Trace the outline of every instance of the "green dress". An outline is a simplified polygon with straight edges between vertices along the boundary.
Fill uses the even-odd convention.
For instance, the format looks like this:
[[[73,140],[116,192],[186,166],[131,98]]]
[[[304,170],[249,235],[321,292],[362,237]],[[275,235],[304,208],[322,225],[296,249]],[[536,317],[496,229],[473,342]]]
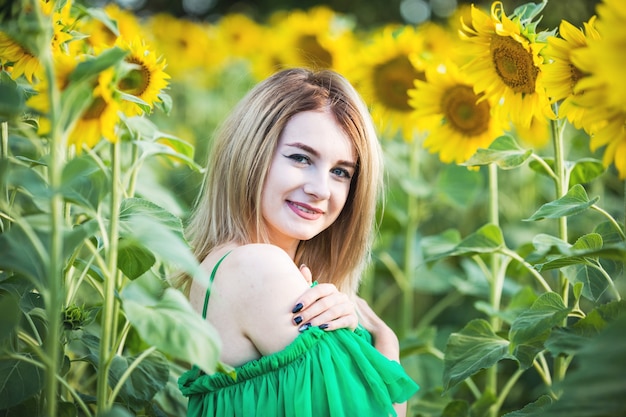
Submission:
[[[303,332],[283,350],[249,362],[235,368],[236,378],[223,373],[205,374],[195,366],[180,377],[178,382],[181,392],[189,398],[187,417],[315,417],[396,416],[392,404],[404,402],[419,389],[418,385],[407,375],[399,363],[388,359],[373,347],[371,335],[360,325],[354,332],[347,329],[327,331],[314,327]],[[211,273],[211,283],[214,276],[220,260]],[[207,294],[203,316],[206,314]]]

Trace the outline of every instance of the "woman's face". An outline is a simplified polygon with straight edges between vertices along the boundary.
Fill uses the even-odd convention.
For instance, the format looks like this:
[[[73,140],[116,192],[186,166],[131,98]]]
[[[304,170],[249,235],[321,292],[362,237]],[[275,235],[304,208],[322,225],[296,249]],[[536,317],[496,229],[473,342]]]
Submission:
[[[279,139],[263,189],[261,205],[262,215],[272,243],[282,248],[294,257],[298,241],[311,239],[329,226],[336,220],[345,204],[356,165],[356,153],[351,141],[338,124],[332,114],[326,111],[307,111],[295,115],[288,122]]]

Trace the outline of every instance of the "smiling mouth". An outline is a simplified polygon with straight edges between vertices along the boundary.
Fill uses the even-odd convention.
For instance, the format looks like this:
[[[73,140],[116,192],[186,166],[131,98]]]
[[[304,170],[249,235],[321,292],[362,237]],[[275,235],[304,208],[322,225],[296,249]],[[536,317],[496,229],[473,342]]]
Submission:
[[[302,212],[315,215],[323,214],[323,211],[315,208],[297,203],[292,201],[288,201],[289,206],[290,205],[294,208]]]

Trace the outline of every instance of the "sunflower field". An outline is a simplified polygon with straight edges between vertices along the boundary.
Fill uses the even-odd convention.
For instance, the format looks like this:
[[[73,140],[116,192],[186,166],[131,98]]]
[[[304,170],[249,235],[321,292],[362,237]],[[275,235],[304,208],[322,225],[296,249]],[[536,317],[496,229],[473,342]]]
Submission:
[[[528,417],[533,416],[616,417],[626,415],[626,301],[626,152],[626,6],[622,0],[602,0],[580,26],[563,19],[555,28],[542,26],[548,0],[507,9],[503,3],[459,6],[447,21],[363,27],[355,17],[325,6],[276,12],[262,21],[234,12],[209,23],[160,13],[140,16],[112,4],[94,8],[71,0],[19,0],[0,5],[0,415],[62,417],[184,416],[187,400],[178,392],[177,377],[195,362],[207,373],[232,371],[218,360],[222,345],[215,331],[195,314],[184,296],[167,282],[172,271],[202,274],[184,238],[183,225],[199,188],[207,147],[215,128],[248,89],[278,69],[295,66],[331,68],[345,75],[363,96],[376,123],[386,159],[386,187],[371,265],[359,292],[400,336],[402,365],[421,388],[408,404],[409,417]]]

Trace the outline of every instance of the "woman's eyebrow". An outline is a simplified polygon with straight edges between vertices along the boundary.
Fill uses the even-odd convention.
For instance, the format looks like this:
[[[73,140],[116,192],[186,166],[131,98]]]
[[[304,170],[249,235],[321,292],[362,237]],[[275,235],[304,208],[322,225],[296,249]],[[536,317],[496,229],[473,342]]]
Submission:
[[[295,142],[291,143],[288,143],[284,146],[295,147],[301,149],[306,152],[307,152],[316,157],[320,157],[319,152],[314,149],[308,145],[300,142]],[[351,168],[356,169],[357,164],[354,162],[346,160],[341,160],[337,161],[338,165],[346,166]]]

